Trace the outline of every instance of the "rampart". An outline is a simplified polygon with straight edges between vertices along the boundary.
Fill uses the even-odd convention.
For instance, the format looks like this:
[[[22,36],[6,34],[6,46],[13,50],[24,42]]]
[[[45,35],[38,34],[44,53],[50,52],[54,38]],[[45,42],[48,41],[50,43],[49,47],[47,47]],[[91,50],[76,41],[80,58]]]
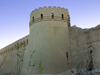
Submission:
[[[72,63],[72,67],[77,68],[78,65],[79,67],[80,63],[83,68],[85,67],[86,69],[86,65],[88,68],[89,64],[90,56],[92,56],[93,62],[93,68],[96,68],[100,66],[99,63],[100,63],[100,59],[97,58],[100,57],[100,50],[99,52],[100,46],[100,25],[97,26],[93,28],[87,29],[82,29],[75,26],[72,26],[70,29],[70,40],[71,54],[71,59],[73,62]]]
[[[93,28],[88,29],[84,29],[74,26],[71,27],[70,24],[70,18],[68,10],[63,8],[57,7],[42,7],[44,8],[35,9],[30,15],[30,21],[29,23],[30,27],[30,31],[29,35],[26,36],[7,46],[0,50],[0,75],[7,74],[27,75],[44,74],[55,74],[59,75],[62,71],[62,73],[66,70],[72,69],[75,68],[83,68],[92,69],[92,67],[88,66],[92,63],[93,68],[95,68],[99,67],[100,63],[100,59],[97,57],[100,57],[100,50],[99,52],[100,46],[100,25],[97,26]],[[67,74],[63,74],[61,75],[65,75]]]
[[[27,49],[28,51],[28,43],[29,39],[28,41],[29,37],[28,39],[29,35],[28,35],[24,37],[9,45],[0,50],[0,75],[3,74],[9,73],[7,74],[16,73],[16,75],[19,71],[20,70],[21,72],[23,64],[24,60],[24,54]]]
[[[26,36],[20,39],[9,45],[1,49],[0,50],[0,54],[2,54],[8,52],[12,50],[17,49],[18,46],[28,44],[28,37],[29,35]]]

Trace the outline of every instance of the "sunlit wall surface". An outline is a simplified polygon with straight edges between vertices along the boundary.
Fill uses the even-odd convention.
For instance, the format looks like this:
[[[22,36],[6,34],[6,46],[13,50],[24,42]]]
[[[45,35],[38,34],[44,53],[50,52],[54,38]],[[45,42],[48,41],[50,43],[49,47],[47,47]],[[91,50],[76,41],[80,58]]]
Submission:
[[[72,27],[73,25],[77,25],[78,27],[85,28],[95,27],[96,25],[100,24],[100,10],[99,5],[100,7],[100,1],[98,0],[19,0],[21,1],[17,0],[0,0],[0,49],[21,38],[27,35],[28,33],[29,35],[29,20],[30,14],[32,11],[33,10],[37,8],[38,9],[39,7],[48,6],[46,7],[50,6],[54,7],[53,6],[59,7],[58,6],[66,8],[69,10],[69,11],[71,22]]]

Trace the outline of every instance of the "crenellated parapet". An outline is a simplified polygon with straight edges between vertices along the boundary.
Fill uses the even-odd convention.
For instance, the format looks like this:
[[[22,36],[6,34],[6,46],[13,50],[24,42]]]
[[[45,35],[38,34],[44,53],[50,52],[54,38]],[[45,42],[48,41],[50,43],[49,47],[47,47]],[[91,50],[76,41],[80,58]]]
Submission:
[[[13,43],[7,46],[0,50],[0,54],[2,54],[13,51],[13,50],[17,50],[21,48],[22,47],[26,47],[24,46],[28,45],[28,40],[29,42],[28,37],[30,35],[26,36],[25,37],[20,39]]]
[[[29,25],[31,26],[32,24],[37,23],[43,21],[60,21],[67,22],[70,27],[70,18],[69,14],[68,9],[57,7],[53,6],[55,7],[51,7],[49,6],[48,8],[46,7],[41,8],[41,7],[38,9],[36,9],[33,11],[32,12],[30,15],[30,21]]]

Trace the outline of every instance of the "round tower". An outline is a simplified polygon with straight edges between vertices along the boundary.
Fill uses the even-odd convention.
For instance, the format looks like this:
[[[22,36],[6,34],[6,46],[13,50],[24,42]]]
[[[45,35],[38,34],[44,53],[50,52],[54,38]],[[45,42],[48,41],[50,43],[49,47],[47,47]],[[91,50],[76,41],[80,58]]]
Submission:
[[[68,69],[69,69],[70,61],[70,56],[69,39],[69,32],[70,22],[68,10],[63,8],[57,7],[58,8],[54,7],[53,8],[51,7],[42,7],[44,8],[35,9],[30,15],[30,26],[29,43],[29,48],[28,52],[29,52],[28,56],[29,56],[28,60],[30,67],[28,69],[28,73],[32,72],[31,73],[32,75],[35,74],[43,73],[52,74],[56,74],[64,71]]]

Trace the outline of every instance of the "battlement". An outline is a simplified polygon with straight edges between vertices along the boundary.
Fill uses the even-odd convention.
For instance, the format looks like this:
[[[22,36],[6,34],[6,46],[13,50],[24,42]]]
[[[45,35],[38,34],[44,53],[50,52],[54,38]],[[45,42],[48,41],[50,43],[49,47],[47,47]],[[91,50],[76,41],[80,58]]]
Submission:
[[[2,54],[15,50],[17,50],[18,46],[20,49],[20,47],[28,45],[28,39],[29,35],[26,36],[20,39],[9,45],[1,49],[0,50],[0,54]]]
[[[55,21],[59,21],[70,22],[70,19],[68,10],[64,8],[57,7],[53,6],[55,7],[51,7],[49,6],[48,8],[46,7],[41,8],[41,7],[38,9],[36,9],[33,11],[32,12],[30,15],[30,21],[29,25],[31,26],[32,24],[37,23],[43,21],[53,21],[51,20]]]

